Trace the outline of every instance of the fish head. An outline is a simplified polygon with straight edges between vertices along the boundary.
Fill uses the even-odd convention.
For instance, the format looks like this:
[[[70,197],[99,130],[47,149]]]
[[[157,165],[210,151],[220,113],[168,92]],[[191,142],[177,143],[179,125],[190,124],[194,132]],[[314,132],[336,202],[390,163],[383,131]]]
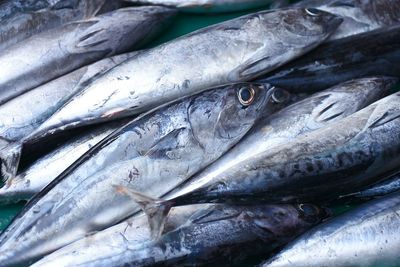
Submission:
[[[343,19],[333,14],[314,8],[299,8],[297,9],[287,10],[286,12],[282,12],[282,16],[281,20],[284,24],[286,30],[287,30],[293,34],[292,36],[286,36],[286,40],[292,44],[295,44],[301,42],[320,43],[320,41],[324,40],[332,34],[333,34],[343,21]],[[296,38],[298,39],[296,42]]]
[[[296,205],[288,204],[283,204],[281,205],[266,205],[257,207],[258,211],[251,213],[255,215],[249,217],[255,225],[255,229],[263,230],[268,235],[272,233],[278,236],[282,236],[293,237],[304,231],[314,225],[319,223],[331,214],[324,208],[310,204],[300,204]]]
[[[234,144],[242,138],[253,126],[260,118],[275,111],[282,106],[289,94],[285,91],[271,86],[267,84],[243,83],[238,83],[211,89],[200,94],[191,101],[188,110],[188,116],[193,134],[198,142],[205,146],[211,146],[219,150],[221,147]]]

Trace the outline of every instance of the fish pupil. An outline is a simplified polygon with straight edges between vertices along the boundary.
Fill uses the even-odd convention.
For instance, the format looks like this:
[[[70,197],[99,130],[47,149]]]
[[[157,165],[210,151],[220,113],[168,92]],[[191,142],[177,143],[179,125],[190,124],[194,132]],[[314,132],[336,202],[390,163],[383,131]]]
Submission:
[[[251,97],[251,92],[247,89],[242,89],[240,93],[240,96],[243,102],[247,102],[250,101],[252,96]]]

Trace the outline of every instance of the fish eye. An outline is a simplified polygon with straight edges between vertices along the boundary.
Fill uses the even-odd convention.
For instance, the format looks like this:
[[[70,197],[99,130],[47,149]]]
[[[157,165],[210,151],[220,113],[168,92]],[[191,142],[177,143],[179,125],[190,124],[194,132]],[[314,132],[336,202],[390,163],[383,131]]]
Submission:
[[[271,95],[271,100],[276,103],[282,103],[286,101],[287,101],[288,97],[289,97],[289,93],[287,91],[279,89],[277,89],[276,90],[274,86],[272,89],[275,89]]]
[[[242,87],[238,92],[238,97],[239,101],[243,106],[247,106],[251,105],[255,98],[255,90],[251,87]]]
[[[313,216],[318,214],[319,213],[319,209],[313,205],[307,204],[299,204],[298,207],[299,209],[304,215],[309,216]]]
[[[308,15],[313,16],[319,16],[323,13],[321,11],[315,8],[306,8],[305,10]]]

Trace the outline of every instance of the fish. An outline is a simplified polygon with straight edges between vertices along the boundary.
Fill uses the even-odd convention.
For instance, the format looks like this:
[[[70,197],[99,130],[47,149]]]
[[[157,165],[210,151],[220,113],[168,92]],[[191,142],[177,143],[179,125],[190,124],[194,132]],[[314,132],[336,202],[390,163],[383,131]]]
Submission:
[[[284,88],[291,92],[296,93],[314,92],[328,88],[342,82],[357,78],[380,75],[387,76],[400,77],[400,67],[398,62],[400,62],[400,26],[393,26],[337,40],[326,42],[306,55],[256,80],[258,82],[270,83],[278,87]]]
[[[71,97],[83,87],[92,79],[109,69],[113,67],[139,52],[132,52],[123,54],[104,59],[90,65],[81,68],[71,73],[67,74],[27,92],[11,100],[0,106],[0,149],[3,148],[3,152],[8,152],[7,146],[12,146],[13,142],[17,142],[29,134],[33,131],[67,101]],[[3,172],[3,180],[6,181],[11,177],[15,176]],[[30,149],[24,148],[27,155],[31,151],[38,151],[37,146]],[[49,146],[47,141],[39,145],[42,147]]]
[[[335,218],[331,219],[307,232],[289,245],[271,259],[264,262],[263,267],[305,266],[309,267],[318,266],[361,266],[365,267],[382,266],[398,266],[399,261],[398,248],[400,245],[400,241],[398,233],[400,224],[400,220],[398,218],[400,210],[400,193],[395,193],[386,197],[376,200],[368,202]]]
[[[396,174],[391,176],[387,178],[385,178],[381,181],[360,191],[341,196],[341,198],[348,199],[364,199],[375,198],[387,195],[396,192],[400,190],[400,177],[398,173]]]
[[[398,80],[397,78],[387,77],[369,77],[348,81],[308,97],[289,106],[267,117],[261,119],[231,150],[209,166],[200,173],[175,189],[176,193],[172,195],[175,197],[190,192],[213,180],[223,174],[231,168],[240,168],[241,164],[261,153],[266,152],[280,145],[289,142],[299,136],[326,126],[330,123],[340,120],[352,114],[385,96],[389,94],[390,90]]]
[[[132,4],[153,5],[162,5],[174,7],[186,12],[201,13],[219,13],[241,11],[258,8],[264,7],[270,4],[279,1],[265,0],[202,0],[126,0]]]
[[[121,122],[112,122],[87,130],[57,147],[49,153],[33,162],[28,168],[20,173],[16,176],[9,179],[6,183],[0,190],[0,203],[3,204],[15,203],[22,200],[28,200],[45,188],[50,183],[91,148],[118,128],[122,127],[125,120]]]
[[[84,21],[74,22],[38,34],[0,52],[0,95],[0,105],[5,102],[31,89],[83,66],[92,63],[103,58],[124,52],[135,47],[137,48],[162,28],[167,21],[177,13],[171,8],[151,6],[153,7],[136,7],[119,9]]]
[[[296,9],[289,10],[265,11],[251,14],[205,28],[199,30],[141,53],[117,66],[96,79],[77,94],[29,136],[22,141],[20,145],[37,142],[59,132],[130,115],[138,114],[183,96],[190,95],[210,87],[231,83],[249,80],[269,71],[310,50],[327,38],[342,21],[327,13],[316,10]],[[18,152],[12,152],[9,158],[19,158]],[[6,164],[12,173],[16,168]],[[3,158],[3,162],[13,162],[9,159]]]
[[[26,264],[93,232],[107,228],[141,210],[133,205],[129,197],[116,193],[113,184],[120,184],[157,195],[163,195],[185,179],[218,158],[234,145],[255,123],[262,114],[272,113],[286,104],[282,98],[279,103],[271,96],[277,93],[282,94],[282,90],[267,85],[243,83],[213,88],[198,94],[168,103],[138,117],[105,138],[86,153],[31,200],[0,237],[0,261],[3,266]]]
[[[25,9],[21,6],[21,11],[6,19],[2,19],[0,14],[0,51],[34,35],[60,26],[73,21],[85,20],[100,14],[117,9],[118,7],[122,7],[122,3],[119,1],[93,0],[63,0],[59,1],[53,1],[54,5],[43,7],[45,6],[40,4],[48,1],[36,2],[37,7],[42,6],[39,10],[34,9]],[[23,1],[29,3],[33,4],[32,1]]]
[[[0,106],[0,147],[4,147],[23,138],[28,135],[33,131],[67,101],[71,97],[83,87],[92,79],[104,72],[136,54],[138,52],[132,52],[103,59],[95,63],[83,67],[77,70],[46,83],[27,92],[7,102]]]
[[[202,266],[206,264],[214,264],[214,266],[231,266],[242,262],[252,256],[274,251],[321,221],[326,217],[325,209],[309,204],[302,204],[298,205],[268,205],[246,206],[203,205],[187,206],[187,210],[181,211],[182,207],[175,209],[173,221],[179,223],[168,223],[171,229],[157,242],[152,241],[144,216],[138,216],[126,223],[111,228],[70,245],[51,254],[32,266],[150,266],[158,265],[169,266]]]
[[[310,132],[291,141],[260,153],[231,167],[209,181],[202,183],[188,192],[166,200],[158,199],[132,189],[130,195],[141,207],[148,216],[150,226],[155,239],[159,238],[169,210],[173,206],[177,206],[202,203],[258,203],[262,202],[273,203],[295,203],[325,201],[336,199],[341,195],[352,192],[379,181],[380,177],[397,173],[400,167],[400,142],[398,138],[400,131],[400,110],[398,103],[400,96],[399,92],[388,96],[347,117]]]
[[[391,26],[398,24],[400,21],[400,2],[396,0],[315,0],[304,0],[293,5],[297,7],[316,8],[337,15],[343,18],[343,22],[334,34],[329,38],[332,40],[343,38],[357,34]]]

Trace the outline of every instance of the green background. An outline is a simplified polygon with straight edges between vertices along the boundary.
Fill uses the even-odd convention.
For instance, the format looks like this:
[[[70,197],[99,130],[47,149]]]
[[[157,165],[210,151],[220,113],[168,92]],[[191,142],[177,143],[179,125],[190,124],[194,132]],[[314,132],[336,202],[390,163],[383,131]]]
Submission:
[[[178,16],[166,31],[154,41],[146,47],[151,47],[170,40],[203,27],[236,17],[249,13],[256,11],[254,10],[250,10],[245,12],[238,12],[226,14],[215,15],[185,14],[179,14]],[[11,220],[21,209],[25,203],[21,201],[20,203],[11,205],[0,206],[0,230],[5,229]],[[351,208],[354,204],[350,205],[346,204],[339,204],[331,207],[336,215]]]

